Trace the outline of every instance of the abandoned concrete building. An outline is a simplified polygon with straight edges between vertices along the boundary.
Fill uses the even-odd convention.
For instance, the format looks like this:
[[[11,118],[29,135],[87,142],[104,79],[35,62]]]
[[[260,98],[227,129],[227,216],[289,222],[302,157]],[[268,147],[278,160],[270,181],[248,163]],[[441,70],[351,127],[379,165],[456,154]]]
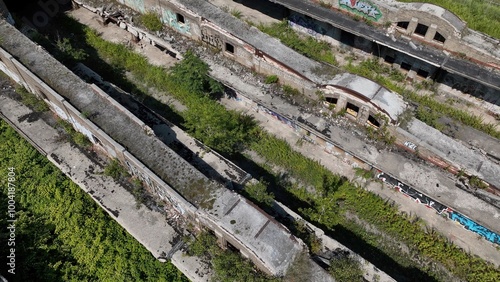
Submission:
[[[209,179],[162,142],[130,113],[122,110],[107,99],[103,99],[103,95],[97,87],[87,84],[12,26],[3,20],[0,24],[0,32],[3,36],[0,52],[0,69],[16,81],[43,99],[59,117],[69,122],[95,145],[112,157],[126,165],[131,173],[140,178],[151,190],[185,217],[210,230],[217,236],[222,246],[231,246],[240,251],[243,256],[248,258],[258,267],[268,274],[280,276],[284,275],[296,257],[304,248],[303,243],[297,239],[283,226],[244,198]],[[92,121],[81,116],[83,111],[98,113],[92,117]]]
[[[336,46],[348,46],[363,50],[375,56],[379,57],[381,61],[400,69],[407,74],[408,79],[431,79],[495,104],[500,105],[500,41],[496,39],[468,28],[465,22],[449,11],[435,5],[424,3],[402,3],[392,0],[357,1],[335,0],[322,1],[329,7],[305,0],[269,0],[282,9],[283,17],[288,19],[291,26],[312,36],[319,40],[324,40]],[[358,19],[365,18],[365,22]]]
[[[346,110],[357,122],[378,127],[388,121],[393,124],[397,124],[397,116],[406,109],[406,104],[399,95],[365,78],[356,75],[345,73],[332,78],[320,74],[322,70],[338,73],[337,69],[310,59],[281,44],[278,40],[267,35],[226,13],[221,12],[219,8],[206,1],[194,0],[178,2],[174,1],[149,1],[119,1],[139,12],[153,11],[159,14],[164,23],[183,35],[207,44],[223,51],[223,54],[243,65],[260,73],[268,75],[277,75],[281,83],[289,85],[316,99],[318,90],[323,92],[329,103],[334,104],[335,111]],[[156,40],[141,32],[132,25],[122,22],[126,29],[139,38],[146,38],[155,45],[168,50],[160,40]],[[94,8],[104,6],[106,1],[79,1],[73,1],[105,16],[101,9]]]

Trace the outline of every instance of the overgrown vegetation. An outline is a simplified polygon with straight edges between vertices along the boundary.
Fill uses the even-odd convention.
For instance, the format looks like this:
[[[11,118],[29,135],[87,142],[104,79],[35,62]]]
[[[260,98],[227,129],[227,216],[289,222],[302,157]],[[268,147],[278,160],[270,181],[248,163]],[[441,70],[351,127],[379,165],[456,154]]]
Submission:
[[[279,79],[277,75],[269,75],[268,77],[267,75],[264,82],[267,84],[271,84],[278,83]]]
[[[161,67],[150,65],[145,57],[130,50],[123,45],[107,42],[100,38],[97,33],[89,28],[85,28],[85,38],[88,44],[97,49],[100,54],[112,64],[129,71],[136,77],[140,77],[145,84],[168,93],[188,107],[182,114],[185,120],[185,126],[192,136],[199,139],[209,146],[225,154],[233,154],[241,150],[245,145],[251,141],[255,133],[256,124],[250,116],[241,114],[235,111],[228,111],[221,105],[215,101],[211,95],[222,91],[223,87],[217,82],[208,76],[209,66],[191,52],[186,53],[183,60],[171,69],[168,73]]]
[[[163,26],[162,22],[157,14],[151,11],[144,14],[141,14],[139,18],[140,23],[144,25],[149,30],[154,32],[162,30]]]
[[[33,110],[37,112],[44,112],[49,110],[49,108],[45,102],[37,97],[22,86],[18,86],[15,90],[21,97],[21,102]]]
[[[260,181],[256,183],[252,184],[247,184],[243,192],[244,196],[259,204],[264,210],[269,211],[272,207],[274,200],[274,195],[272,192],[268,192],[267,189],[268,184],[261,178]]]
[[[336,258],[334,258],[330,261],[331,265],[330,264],[329,270],[330,274],[338,281],[350,281],[354,282],[359,281],[359,282],[364,281],[363,276],[363,272],[360,263],[355,259],[350,256],[350,254],[342,255]]]
[[[0,119],[0,171],[7,176],[7,167],[13,167],[16,175],[16,221],[15,225],[16,229],[16,272],[15,276],[9,274],[6,267],[0,268],[1,274],[10,281],[31,281],[35,278],[40,281],[189,281],[170,262],[160,263],[148,251],[113,220],[83,191],[66,177],[23,139],[10,127]],[[8,233],[6,213],[2,213],[0,220],[0,244],[7,246]],[[0,177],[0,202],[7,203],[8,190],[7,177]],[[2,266],[6,266],[6,259],[10,247],[1,247],[0,251]]]
[[[415,222],[414,218],[400,214],[397,209],[377,196],[354,185],[345,179],[329,171],[317,162],[311,160],[292,150],[286,141],[277,139],[256,128],[254,123],[250,118],[247,123],[234,122],[225,124],[228,117],[237,117],[242,115],[232,111],[226,112],[225,108],[217,103],[206,93],[193,93],[184,89],[182,83],[172,84],[163,69],[149,65],[142,56],[133,53],[123,46],[103,41],[93,31],[86,29],[85,40],[113,65],[132,72],[135,76],[143,78],[146,84],[169,93],[189,108],[183,113],[186,117],[190,114],[201,117],[198,121],[208,120],[201,125],[192,123],[191,127],[200,126],[208,128],[199,131],[200,139],[210,146],[218,147],[217,139],[206,139],[214,144],[209,144],[204,139],[208,133],[218,136],[220,130],[224,131],[220,138],[229,132],[241,133],[236,140],[229,138],[231,146],[222,146],[228,152],[236,152],[235,148],[249,146],[269,163],[284,168],[297,182],[284,184],[288,198],[287,203],[296,208],[300,214],[332,235],[339,236],[347,235],[339,240],[354,241],[351,247],[361,244],[369,249],[359,251],[382,265],[386,263],[393,267],[399,264],[403,270],[416,269],[408,275],[427,281],[434,269],[429,261],[435,261],[442,264],[453,273],[462,279],[478,281],[494,281],[500,279],[499,269],[474,256],[470,255],[458,248],[436,232],[430,232]],[[411,259],[397,250],[390,250],[380,243],[382,236],[371,236],[369,232],[346,218],[346,213],[354,213],[362,220],[374,225],[382,231],[405,243],[412,248],[411,252],[419,255],[422,259]],[[417,261],[420,269],[414,268]],[[383,252],[383,258],[376,257]]]
[[[84,134],[75,130],[72,125],[68,122],[61,119],[60,118],[57,122],[58,125],[70,136],[71,140],[72,141],[77,145],[84,148],[91,146],[92,144]]]
[[[122,166],[118,160],[114,159],[112,159],[105,167],[104,171],[104,175],[112,177],[114,180],[118,180],[121,178],[130,176],[126,169]]]
[[[188,253],[205,259],[209,261],[214,271],[213,281],[228,282],[238,281],[259,282],[261,281],[276,282],[280,280],[272,278],[259,271],[253,267],[251,262],[241,257],[240,255],[229,250],[223,250],[218,246],[216,237],[206,231],[199,233],[196,239],[189,242],[189,248]]]
[[[261,24],[256,26],[262,31],[274,37],[279,38],[282,43],[310,58],[320,61],[323,61],[336,66],[338,64],[332,51],[332,47],[326,42],[317,40],[309,36],[301,36],[290,27],[286,19],[280,22],[267,25]]]

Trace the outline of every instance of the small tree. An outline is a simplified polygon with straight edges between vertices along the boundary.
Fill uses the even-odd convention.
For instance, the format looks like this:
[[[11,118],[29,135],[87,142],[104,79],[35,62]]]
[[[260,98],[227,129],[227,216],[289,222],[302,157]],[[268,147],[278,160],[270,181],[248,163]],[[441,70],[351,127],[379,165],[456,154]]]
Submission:
[[[274,194],[272,193],[267,192],[267,188],[268,184],[261,179],[258,183],[246,185],[245,190],[244,189],[246,196],[265,207],[271,207],[274,201]]]
[[[210,69],[210,67],[191,51],[189,49],[185,54],[183,60],[171,68],[170,73],[170,78],[175,84],[179,84],[189,91],[196,93],[202,94],[206,93],[211,94],[223,92],[224,88],[220,83],[208,76]]]

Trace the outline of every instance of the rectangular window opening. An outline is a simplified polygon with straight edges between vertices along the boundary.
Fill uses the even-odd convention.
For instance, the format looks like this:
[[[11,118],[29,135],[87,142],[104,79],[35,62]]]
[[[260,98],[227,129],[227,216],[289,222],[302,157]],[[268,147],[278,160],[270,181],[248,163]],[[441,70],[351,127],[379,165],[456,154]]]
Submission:
[[[427,78],[429,76],[429,72],[425,70],[421,69],[418,69],[417,74],[419,76],[423,78]]]
[[[326,100],[328,103],[336,105],[338,101],[338,98],[330,97],[326,97]]]
[[[371,115],[369,115],[367,122],[370,125],[376,128],[379,128],[380,127],[380,123],[378,122],[376,118]]]
[[[359,107],[354,105],[355,104],[352,104],[348,102],[346,108],[346,112],[354,117],[357,117],[359,109]]]
[[[423,24],[421,24],[419,23],[416,28],[414,33],[422,36],[425,36],[427,32],[428,28],[428,26]]]
[[[226,52],[233,54],[234,54],[234,47],[233,45],[229,43],[225,43],[225,48]]]
[[[397,27],[405,29],[407,29],[409,25],[409,22],[407,21],[402,21],[397,23]]]
[[[411,65],[405,62],[402,62],[401,64],[401,68],[405,70],[410,71],[411,69]]]
[[[386,55],[384,59],[385,62],[391,64],[393,64],[395,62],[395,58],[391,56],[387,55]]]
[[[185,19],[184,16],[178,13],[176,13],[176,18],[178,23],[185,23]]]

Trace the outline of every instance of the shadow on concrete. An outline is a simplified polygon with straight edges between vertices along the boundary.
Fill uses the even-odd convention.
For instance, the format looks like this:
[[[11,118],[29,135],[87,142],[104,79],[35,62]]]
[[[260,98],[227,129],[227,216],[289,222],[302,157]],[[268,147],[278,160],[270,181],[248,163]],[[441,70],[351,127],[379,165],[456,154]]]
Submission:
[[[251,9],[256,10],[268,16],[281,21],[289,15],[289,10],[283,6],[271,2],[266,0],[234,0],[234,2],[241,4]]]

